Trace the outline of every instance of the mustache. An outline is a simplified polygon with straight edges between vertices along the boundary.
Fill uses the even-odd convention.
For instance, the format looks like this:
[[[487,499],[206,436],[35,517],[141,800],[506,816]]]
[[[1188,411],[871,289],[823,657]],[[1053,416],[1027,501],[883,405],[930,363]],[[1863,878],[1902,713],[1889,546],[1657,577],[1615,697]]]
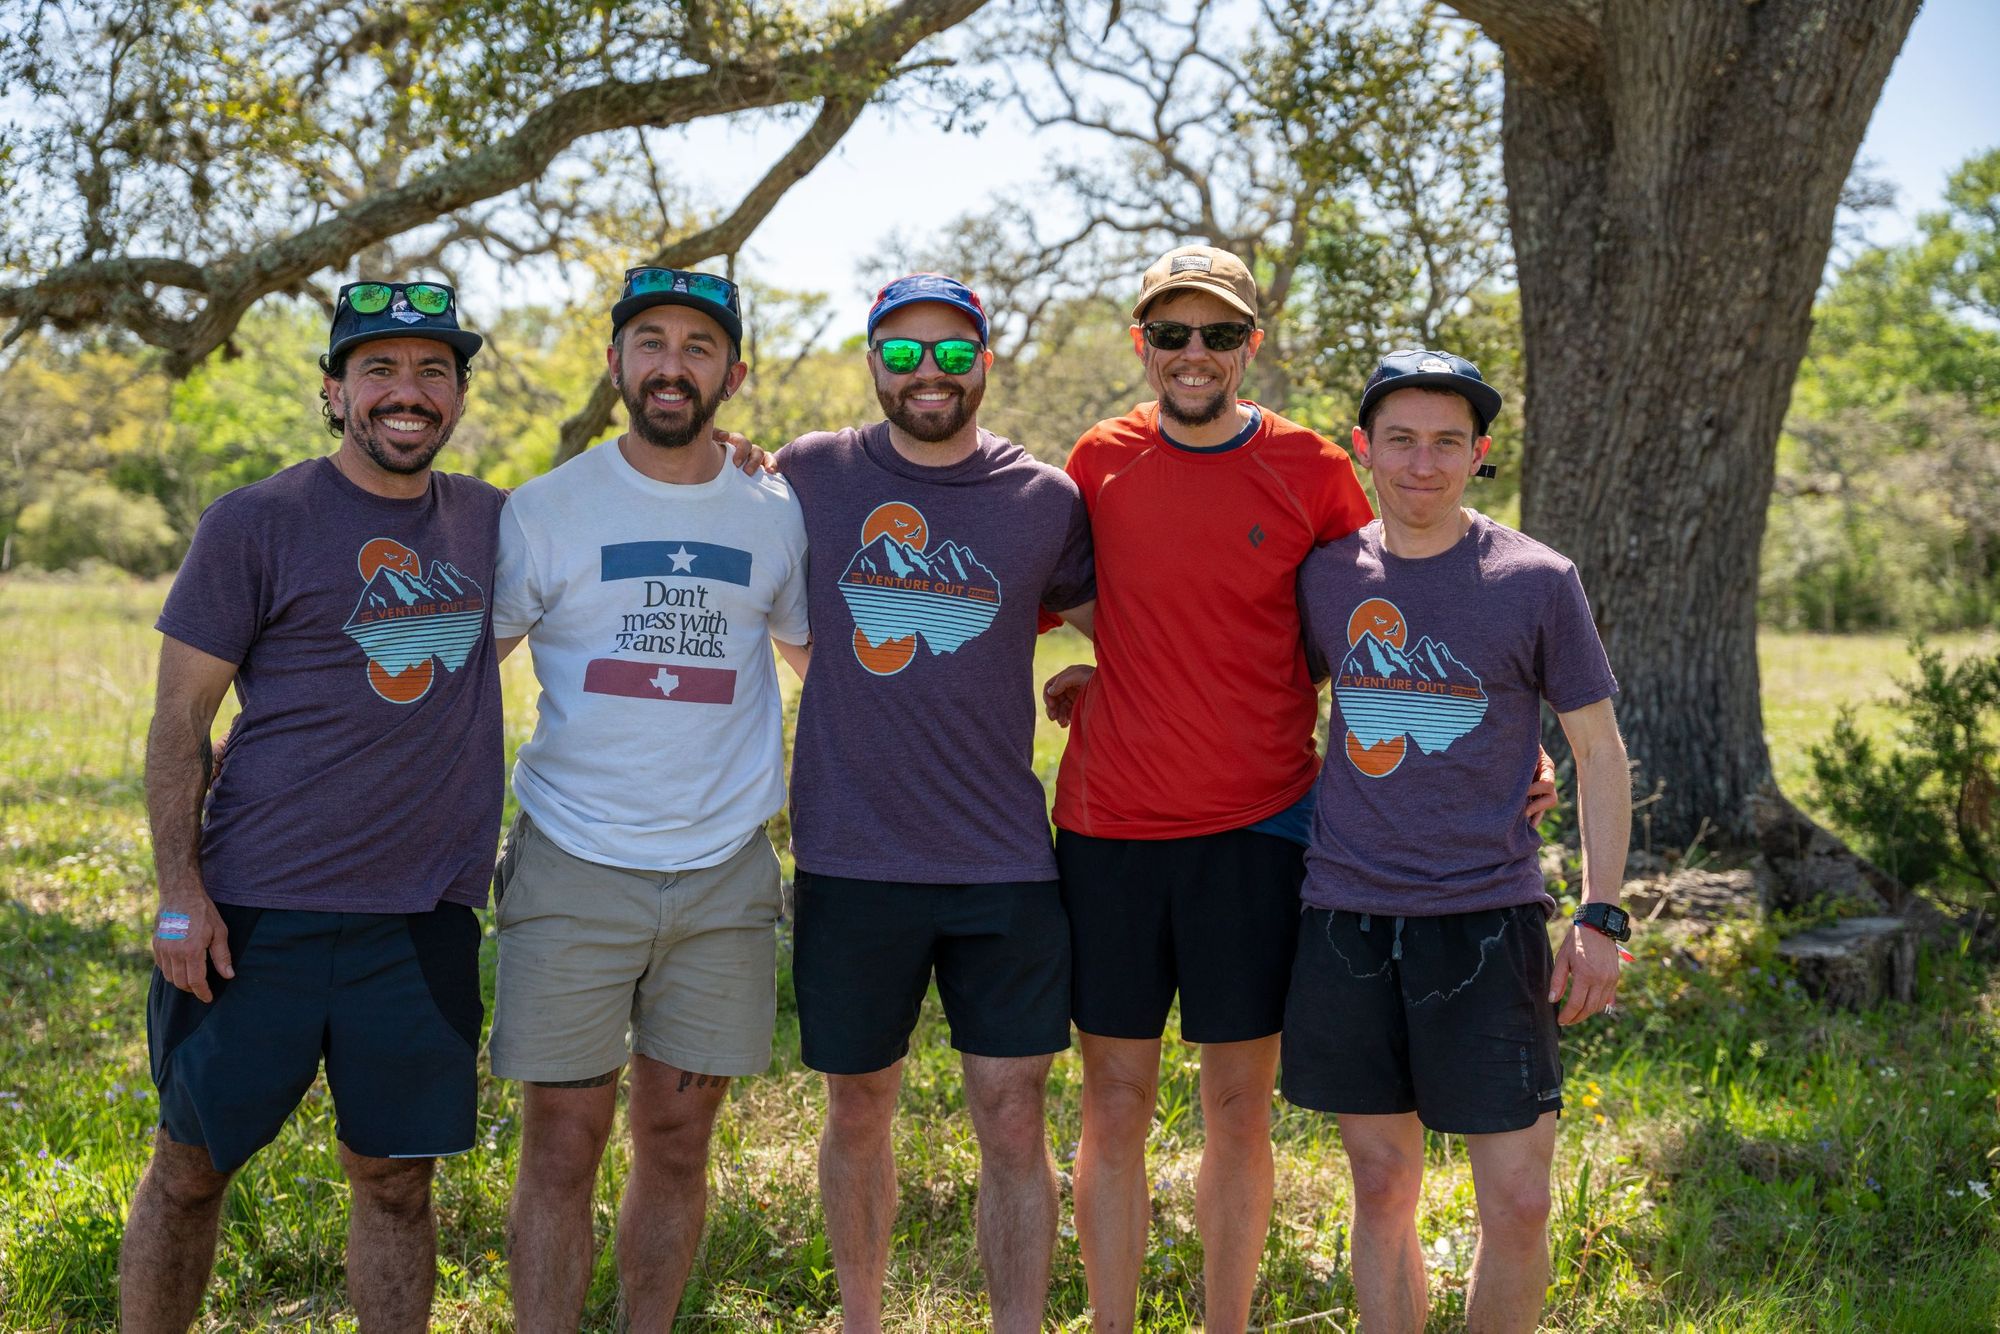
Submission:
[[[700,399],[698,388],[688,377],[671,378],[664,376],[658,376],[649,379],[640,386],[641,398],[655,393],[669,390],[681,393],[694,403],[698,403]]]
[[[441,422],[441,415],[429,408],[419,405],[387,405],[373,410],[370,414],[371,421],[379,421],[391,417],[416,418],[434,425]]]

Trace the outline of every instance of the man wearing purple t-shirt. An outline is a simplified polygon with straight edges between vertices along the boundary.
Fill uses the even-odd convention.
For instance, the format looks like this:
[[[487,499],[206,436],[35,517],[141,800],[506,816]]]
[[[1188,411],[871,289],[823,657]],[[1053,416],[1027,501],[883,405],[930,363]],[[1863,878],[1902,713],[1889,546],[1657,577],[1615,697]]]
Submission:
[[[1334,745],[1318,780],[1301,924],[1282,1041],[1283,1094],[1295,1104],[1336,1114],[1354,1178],[1353,1272],[1361,1318],[1368,1330],[1419,1331],[1428,1305],[1416,1223],[1426,1129],[1466,1136],[1481,1227],[1468,1294],[1468,1326],[1496,1332],[1534,1329],[1547,1287],[1549,1182],[1562,1080],[1557,1031],[1612,1004],[1627,925],[1618,903],[1630,824],[1629,777],[1610,699],[1617,690],[1573,564],[1543,545],[1459,505],[1466,483],[1485,458],[1500,398],[1469,361],[1440,351],[1393,352],[1368,380],[1353,438],[1354,458],[1373,473],[1381,519],[1313,553],[1299,569],[1299,606],[1314,677],[1332,677]],[[1543,889],[1534,830],[1521,818],[1545,700],[1560,721],[1576,759],[1584,866],[1583,904],[1553,957],[1544,924],[1556,905]]]
[[[464,409],[467,364],[483,340],[458,326],[453,290],[438,283],[361,283],[342,287],[334,312],[322,390],[338,450],[221,497],[204,515],[157,624],[164,636],[145,778],[160,892],[147,1027],[162,1119],[130,1210],[120,1263],[121,1327],[128,1331],[184,1331],[196,1316],[213,1259],[222,1196],[233,1173],[276,1134],[324,1066],[338,1117],[341,1162],[353,1192],[346,1275],[362,1329],[419,1331],[426,1326],[434,1280],[436,1232],[429,1193],[434,1158],[469,1150],[474,1140],[477,1044],[482,1017],[477,950],[501,807],[501,704],[489,613],[502,493],[478,480],[430,470]],[[209,740],[213,719],[232,682],[241,704],[217,775]]]
[[[847,1332],[877,1331],[897,1195],[890,1134],[905,1053],[933,973],[966,1077],[966,1097],[982,1153],[977,1234],[997,1331],[1036,1331],[1041,1325],[1056,1229],[1057,1197],[1042,1104],[1053,1053],[1068,1048],[1070,956],[1043,790],[1032,768],[1034,646],[1041,607],[1088,632],[1096,592],[1086,510],[1071,479],[975,424],[989,363],[987,317],[975,293],[944,275],[914,274],[885,286],[868,315],[869,367],[887,420],[867,427],[805,436],[784,447],[776,462],[802,503],[809,547],[808,606],[814,646],[799,710],[790,812],[797,869],[795,975],[804,1062],[828,1075],[829,1104],[818,1169]]]

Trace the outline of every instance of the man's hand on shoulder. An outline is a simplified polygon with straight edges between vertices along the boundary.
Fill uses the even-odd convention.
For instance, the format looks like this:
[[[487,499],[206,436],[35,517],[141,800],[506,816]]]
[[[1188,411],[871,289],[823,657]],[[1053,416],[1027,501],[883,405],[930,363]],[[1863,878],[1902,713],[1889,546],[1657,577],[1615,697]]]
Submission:
[[[718,427],[713,430],[713,439],[730,450],[731,462],[747,475],[754,475],[760,472],[773,473],[777,471],[776,456],[754,445],[744,436],[738,433],[724,430]]]
[[[213,1001],[208,979],[208,964],[212,958],[216,972],[226,979],[235,976],[225,925],[206,891],[197,889],[163,894],[155,917],[152,946],[154,958],[164,978],[174,987],[192,994],[205,1003]]]

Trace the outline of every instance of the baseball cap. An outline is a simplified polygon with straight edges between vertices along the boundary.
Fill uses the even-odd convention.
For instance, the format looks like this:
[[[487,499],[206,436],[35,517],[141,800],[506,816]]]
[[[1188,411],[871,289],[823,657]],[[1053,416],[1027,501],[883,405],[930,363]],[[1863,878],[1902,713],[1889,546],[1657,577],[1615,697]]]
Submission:
[[[445,342],[468,361],[484,345],[481,335],[459,328],[454,288],[447,284],[430,282],[391,283],[365,281],[346,284],[339,290],[329,333],[328,360],[335,361],[351,348],[367,342],[386,338],[419,337]]]
[[[1192,245],[1175,248],[1149,266],[1142,277],[1140,294],[1132,312],[1133,321],[1140,321],[1147,306],[1168,292],[1190,289],[1206,291],[1218,296],[1254,323],[1258,320],[1256,281],[1243,261],[1226,251],[1209,246]]]
[[[939,273],[914,273],[892,281],[881,289],[869,311],[866,324],[867,335],[871,340],[879,322],[896,309],[921,302],[937,302],[955,307],[970,317],[976,326],[981,344],[988,342],[989,328],[987,316],[979,297],[966,285],[954,278]]]
[[[643,310],[660,305],[682,305],[713,317],[729,336],[733,348],[740,349],[743,335],[739,289],[733,281],[720,275],[654,266],[636,266],[625,271],[621,296],[611,309],[613,341],[624,324]]]
[[[1469,400],[1477,420],[1480,435],[1485,435],[1504,402],[1498,391],[1485,382],[1476,364],[1447,352],[1424,349],[1395,350],[1384,357],[1366,382],[1357,418],[1365,423],[1374,407],[1384,396],[1405,388],[1428,387],[1450,390]]]

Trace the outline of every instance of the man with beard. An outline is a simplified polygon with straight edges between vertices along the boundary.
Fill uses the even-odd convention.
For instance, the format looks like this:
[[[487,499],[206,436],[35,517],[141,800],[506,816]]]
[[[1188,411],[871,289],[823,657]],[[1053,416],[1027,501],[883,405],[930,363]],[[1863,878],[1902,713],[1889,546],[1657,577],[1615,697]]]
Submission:
[[[499,967],[490,1050],[494,1074],[525,1082],[519,1171],[510,1214],[510,1272],[517,1325],[522,1331],[576,1330],[592,1273],[592,1196],[597,1168],[614,1119],[619,1071],[629,1064],[632,1155],[616,1242],[625,1308],[634,1329],[671,1326],[704,1224],[709,1135],[730,1079],[768,1066],[775,1015],[775,924],[781,906],[778,863],[762,827],[784,799],[780,703],[770,644],[805,644],[805,533],[797,501],[780,478],[738,470],[710,434],[715,412],[745,381],[737,287],[718,275],[642,266],[628,271],[613,317],[607,364],[627,410],[629,429],[516,490],[502,515],[495,629],[503,655],[527,636],[540,689],[537,729],[518,755],[513,781],[520,809],[496,876]]]
[[[483,340],[458,326],[453,290],[441,284],[359,282],[340,289],[321,386],[338,450],[226,495],[206,510],[157,623],[164,636],[145,778],[160,890],[147,1027],[161,1120],[129,1213],[120,1262],[121,1328],[148,1333],[189,1328],[212,1266],[223,1194],[233,1172],[273,1138],[323,1066],[338,1115],[341,1162],[353,1192],[345,1272],[357,1319],[366,1330],[426,1329],[435,1273],[436,1230],[430,1194],[434,1158],[470,1149],[475,1135],[479,922],[501,809],[501,708],[497,661],[487,618],[502,494],[482,481],[430,470],[464,409],[468,362]],[[209,728],[232,681],[242,706],[217,775]]]
[[[1086,431],[1065,465],[1086,499],[1106,593],[1096,619],[1097,669],[1072,668],[1048,684],[1051,714],[1072,724],[1056,794],[1057,849],[1075,959],[1073,1013],[1084,1061],[1082,1128],[1075,1179],[1077,1225],[1097,1330],[1131,1330],[1150,1214],[1145,1147],[1155,1108],[1162,1035],[1177,993],[1182,1039],[1200,1045],[1204,1148],[1196,1195],[1208,1330],[1245,1329],[1274,1190],[1268,1124],[1310,832],[1317,701],[1303,651],[1294,577],[1313,547],[1349,534],[1373,517],[1346,452],[1326,438],[1236,394],[1261,343],[1255,280],[1237,257],[1203,245],[1171,250],[1146,271],[1133,312],[1132,341],[1157,400]],[[1551,783],[1530,789],[1529,818],[1554,800]]]
[[[813,551],[809,605],[816,646],[801,701],[794,757],[791,825],[797,866],[795,972],[804,1063],[827,1074],[828,1104],[818,1174],[848,1334],[878,1332],[897,1192],[891,1133],[903,1062],[925,992],[936,976],[981,1153],[976,1233],[996,1330],[1012,1334],[1041,1328],[1057,1222],[1057,1193],[1044,1122],[1044,1093],[1053,1053],[1068,1048],[1069,954],[1042,787],[1032,767],[1036,617],[1045,608],[1088,631],[1095,593],[1086,514],[1073,481],[975,423],[990,361],[987,313],[967,286],[939,274],[915,274],[882,288],[867,321],[869,367],[886,420],[867,427],[803,436],[778,453],[778,467],[799,494]]]

